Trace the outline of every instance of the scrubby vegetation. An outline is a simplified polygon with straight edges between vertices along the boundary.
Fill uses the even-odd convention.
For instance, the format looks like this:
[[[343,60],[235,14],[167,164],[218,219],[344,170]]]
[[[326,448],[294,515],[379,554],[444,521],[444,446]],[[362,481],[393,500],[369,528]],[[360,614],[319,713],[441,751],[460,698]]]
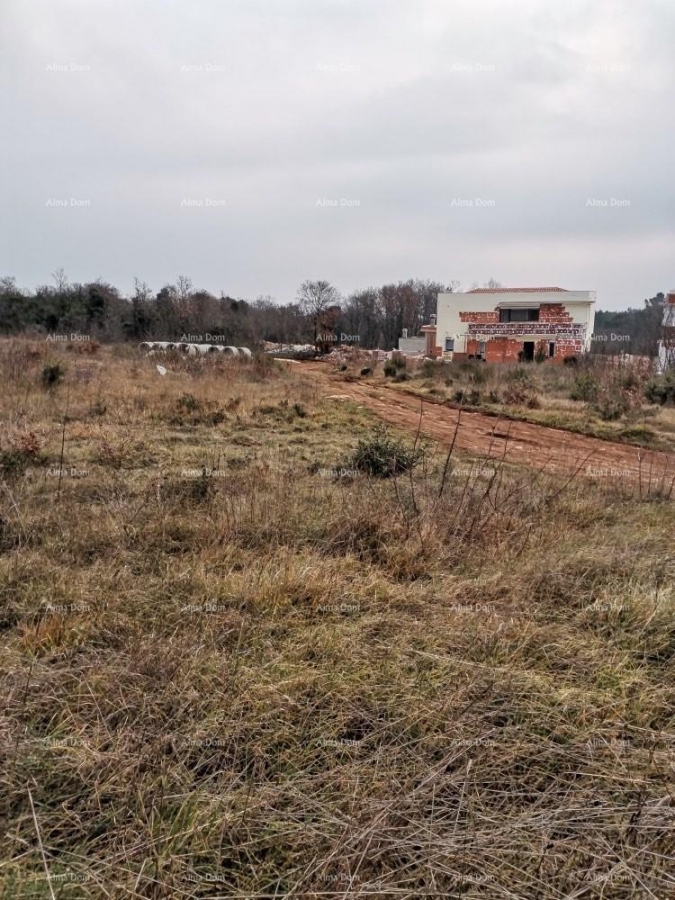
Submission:
[[[595,897],[669,896],[673,885],[675,593],[674,513],[668,486],[648,493],[614,474],[567,480],[486,460],[459,458],[446,446],[431,445],[404,477],[380,478],[369,462],[413,453],[414,436],[373,431],[372,415],[352,402],[319,394],[311,378],[274,363],[175,359],[162,379],[152,361],[123,350],[72,357],[58,390],[42,389],[42,367],[62,361],[57,347],[0,341],[2,453],[21,452],[24,464],[3,470],[0,486],[0,629],[4,707],[0,721],[0,806],[3,818],[0,883],[6,897],[112,898],[340,896]],[[471,372],[438,367],[455,389],[503,390],[502,379],[476,384]],[[367,475],[343,470],[343,461],[361,453]]]
[[[571,367],[545,364],[496,365],[472,360],[456,361],[425,361],[409,367],[409,377],[405,390],[418,392],[437,401],[477,408],[509,418],[518,418],[595,436],[651,446],[675,449],[675,386],[671,375],[655,375],[653,366],[643,361],[636,362],[618,357],[590,355]]]

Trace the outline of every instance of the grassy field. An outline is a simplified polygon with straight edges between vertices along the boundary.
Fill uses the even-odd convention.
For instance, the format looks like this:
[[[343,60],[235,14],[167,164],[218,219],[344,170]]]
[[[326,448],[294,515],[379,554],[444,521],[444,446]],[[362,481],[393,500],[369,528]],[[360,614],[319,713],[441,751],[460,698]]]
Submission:
[[[374,419],[364,408],[319,393],[311,377],[270,361],[159,359],[170,371],[162,378],[153,360],[121,346],[86,354],[47,345],[0,341],[2,432],[0,438],[0,619],[3,709],[0,720],[0,890],[6,898],[425,897],[538,898],[667,897],[675,894],[675,515],[672,501],[641,499],[621,484],[570,481],[448,454],[449,447],[416,443],[416,469],[390,478],[369,478],[354,465],[354,449],[373,440]]]
[[[431,399],[474,408],[508,417],[559,428],[601,438],[671,451],[675,450],[675,405],[650,402],[645,394],[648,385],[659,381],[652,372],[630,363],[619,363],[611,357],[590,357],[575,367],[529,364],[519,366],[487,364],[477,361],[449,362],[423,362],[409,361],[407,367],[385,377],[383,367],[377,368],[374,378],[398,389],[418,393]],[[350,368],[355,372],[359,366],[354,365]]]

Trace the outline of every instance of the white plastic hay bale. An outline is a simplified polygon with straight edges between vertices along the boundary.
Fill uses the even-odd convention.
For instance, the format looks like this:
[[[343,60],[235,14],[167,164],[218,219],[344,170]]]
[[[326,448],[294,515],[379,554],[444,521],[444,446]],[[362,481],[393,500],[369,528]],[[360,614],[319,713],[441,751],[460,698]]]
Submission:
[[[208,348],[207,353],[213,355],[213,354],[217,354],[221,352],[221,348],[219,346],[215,345],[208,345]]]
[[[224,355],[231,357],[239,357],[239,352],[237,348],[233,346],[224,346],[223,351]]]
[[[240,356],[245,359],[248,360],[252,359],[252,353],[250,349],[246,347],[239,347],[238,350]]]
[[[159,341],[154,343],[153,348],[155,351],[165,351],[170,347],[170,342],[164,341]]]
[[[144,353],[147,353],[153,349],[153,342],[144,341],[138,344],[138,350]]]
[[[186,354],[190,352],[189,351],[191,345],[186,342],[182,342],[176,345],[176,346],[179,351]]]

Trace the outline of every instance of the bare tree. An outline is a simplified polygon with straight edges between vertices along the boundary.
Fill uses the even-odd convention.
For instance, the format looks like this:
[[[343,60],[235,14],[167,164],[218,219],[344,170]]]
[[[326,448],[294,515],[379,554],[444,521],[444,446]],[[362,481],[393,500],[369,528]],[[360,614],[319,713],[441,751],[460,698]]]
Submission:
[[[178,312],[182,327],[187,327],[192,315],[193,283],[189,277],[184,275],[179,275],[177,281],[177,285],[175,289]]]
[[[68,279],[64,269],[60,266],[53,274],[52,272],[52,277],[55,281],[58,293],[61,294],[65,291],[68,283]]]
[[[134,292],[132,296],[133,300],[139,303],[145,303],[149,302],[152,296],[152,292],[150,286],[145,281],[141,281],[138,277],[134,277]]]
[[[307,279],[300,286],[297,293],[297,297],[302,311],[306,316],[311,317],[313,324],[314,343],[317,343],[319,320],[329,307],[338,305],[341,299],[339,291],[327,281],[323,280],[312,281]]]

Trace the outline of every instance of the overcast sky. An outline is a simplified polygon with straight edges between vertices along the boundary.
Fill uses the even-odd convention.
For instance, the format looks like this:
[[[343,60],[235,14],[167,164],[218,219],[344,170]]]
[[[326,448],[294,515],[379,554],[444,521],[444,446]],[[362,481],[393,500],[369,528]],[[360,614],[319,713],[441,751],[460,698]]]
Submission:
[[[0,274],[14,275],[24,288],[45,282],[61,265],[73,281],[102,278],[128,291],[136,275],[156,290],[183,273],[198,287],[247,298],[268,294],[287,302],[305,278],[329,278],[342,292],[410,277],[458,280],[465,289],[494,277],[508,286],[550,286],[597,290],[599,308],[623,308],[675,286],[675,0],[215,0],[2,0],[3,138],[3,226],[0,235]]]

